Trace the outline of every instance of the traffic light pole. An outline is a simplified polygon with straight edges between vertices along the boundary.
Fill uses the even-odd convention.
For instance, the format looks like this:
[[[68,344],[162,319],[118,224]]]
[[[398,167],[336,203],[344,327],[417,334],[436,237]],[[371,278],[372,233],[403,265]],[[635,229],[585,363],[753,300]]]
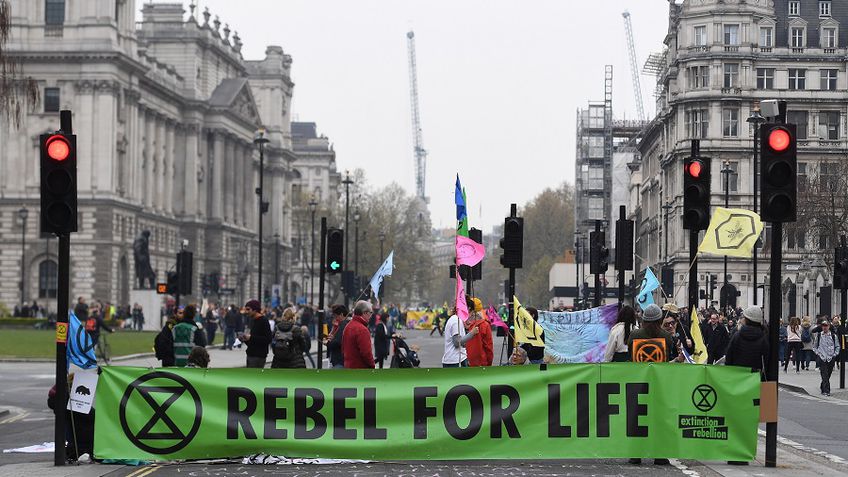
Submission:
[[[55,382],[56,391],[54,404],[54,465],[63,467],[66,463],[66,456],[65,452],[68,390],[67,374],[68,370],[66,342],[68,333],[69,290],[70,286],[70,233],[66,233],[58,235],[58,266],[57,289],[57,324]],[[72,115],[70,110],[62,110],[60,114],[60,130],[66,134],[72,134]],[[60,329],[64,329],[64,337],[59,334]]]
[[[318,305],[319,309],[318,316],[318,329],[317,344],[318,348],[317,365],[318,370],[322,368],[323,360],[323,323],[325,315],[325,272],[326,250],[327,221],[326,217],[321,217],[321,224],[320,232],[321,240],[320,251],[319,286],[319,300]]]
[[[699,300],[698,293],[698,267],[696,259],[698,246],[699,230],[694,229],[690,231],[689,260],[690,265],[689,270],[689,288],[688,293],[689,297],[688,302],[690,308],[697,308]]]
[[[769,277],[769,312],[768,333],[769,351],[767,369],[767,380],[775,382],[776,387],[779,378],[778,351],[779,337],[778,332],[782,311],[782,296],[781,287],[782,275],[781,271],[782,257],[782,222],[772,222],[771,267]],[[766,423],[765,467],[776,467],[777,441],[777,421]]]

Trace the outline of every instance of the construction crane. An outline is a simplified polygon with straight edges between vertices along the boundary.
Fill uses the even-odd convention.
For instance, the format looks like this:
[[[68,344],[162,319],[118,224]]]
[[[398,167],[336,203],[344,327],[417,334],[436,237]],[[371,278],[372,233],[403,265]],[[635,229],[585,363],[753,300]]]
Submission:
[[[409,66],[410,96],[414,148],[415,170],[416,196],[426,203],[427,199],[425,192],[425,184],[427,152],[424,148],[423,144],[422,131],[420,119],[418,94],[415,46],[414,32],[410,30],[406,35],[408,44]]]
[[[630,15],[628,11],[624,11],[622,15],[624,19],[626,34],[626,38],[628,49],[634,92],[639,120],[646,120],[643,101],[639,72],[637,64],[634,39]]]

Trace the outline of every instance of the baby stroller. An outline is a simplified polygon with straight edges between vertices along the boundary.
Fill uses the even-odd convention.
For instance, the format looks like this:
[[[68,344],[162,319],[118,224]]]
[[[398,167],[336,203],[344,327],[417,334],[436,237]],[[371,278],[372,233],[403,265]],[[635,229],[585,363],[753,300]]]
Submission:
[[[418,357],[418,353],[410,348],[402,337],[397,335],[392,336],[393,347],[393,351],[390,368],[416,368],[420,365],[420,361]]]

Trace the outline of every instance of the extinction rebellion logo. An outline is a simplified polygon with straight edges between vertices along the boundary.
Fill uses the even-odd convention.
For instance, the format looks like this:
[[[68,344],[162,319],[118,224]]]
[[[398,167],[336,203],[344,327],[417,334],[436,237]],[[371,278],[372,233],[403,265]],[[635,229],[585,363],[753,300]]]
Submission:
[[[682,438],[717,440],[727,440],[728,436],[728,428],[725,424],[725,416],[694,415],[679,415],[679,427],[682,431]],[[706,384],[700,384],[694,388],[691,397],[692,404],[694,408],[703,413],[708,413],[714,408],[718,400],[718,396],[715,389],[711,386]]]
[[[180,450],[187,446],[196,435],[200,427],[202,416],[202,406],[200,398],[196,390],[184,377],[168,372],[159,371],[146,374],[133,381],[127,388],[120,402],[119,417],[122,429],[129,440],[138,448],[157,455],[170,454]]]

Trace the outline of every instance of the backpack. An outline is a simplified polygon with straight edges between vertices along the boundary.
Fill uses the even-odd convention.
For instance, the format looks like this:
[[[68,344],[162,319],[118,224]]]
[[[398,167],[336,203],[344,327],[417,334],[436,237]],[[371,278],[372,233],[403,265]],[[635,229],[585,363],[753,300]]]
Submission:
[[[95,318],[91,317],[86,320],[85,325],[85,330],[89,332],[93,332],[97,330],[97,322]]]
[[[166,358],[170,358],[174,357],[173,336],[171,329],[166,325],[157,335],[154,340],[154,350],[157,359],[162,360]]]
[[[809,343],[813,340],[812,339],[809,328],[802,328],[801,339],[802,343]]]

